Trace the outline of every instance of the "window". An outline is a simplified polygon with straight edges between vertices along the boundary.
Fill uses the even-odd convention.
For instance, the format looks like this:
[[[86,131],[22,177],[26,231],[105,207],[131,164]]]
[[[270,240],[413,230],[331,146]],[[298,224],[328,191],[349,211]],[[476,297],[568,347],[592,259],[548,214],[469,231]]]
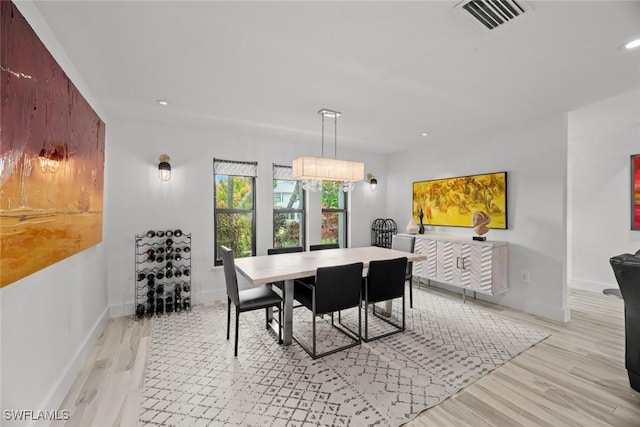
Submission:
[[[215,256],[215,265],[221,265],[222,261],[220,257],[220,246],[224,245],[232,249],[236,258],[240,258],[255,255],[256,239],[255,190],[255,179],[257,175],[257,162],[242,162],[214,159],[214,200]]]
[[[322,181],[322,208],[321,243],[339,243],[340,247],[345,248],[347,240],[347,193],[342,190],[342,183],[334,181]]]
[[[305,246],[305,237],[304,233],[305,223],[305,213],[304,194],[301,181],[294,180],[292,176],[292,168],[288,166],[282,166],[273,164],[273,189],[274,193],[273,214],[273,247],[276,248],[286,247]]]

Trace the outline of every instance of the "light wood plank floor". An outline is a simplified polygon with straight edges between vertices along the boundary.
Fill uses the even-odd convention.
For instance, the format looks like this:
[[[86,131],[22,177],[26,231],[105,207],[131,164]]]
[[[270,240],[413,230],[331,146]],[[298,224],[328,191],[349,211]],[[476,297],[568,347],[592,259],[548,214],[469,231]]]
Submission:
[[[570,290],[571,321],[566,324],[553,322],[503,307],[467,299],[467,303],[519,322],[529,324],[548,331],[553,335],[438,405],[423,412],[407,425],[411,427],[470,426],[640,426],[640,394],[630,389],[624,363],[624,334],[623,301],[614,297],[584,291]],[[55,422],[52,426],[136,426],[150,339],[150,320],[134,321],[132,317],[121,317],[110,320],[60,408],[70,410],[71,418],[65,422]],[[461,296],[428,287],[428,291],[459,300]]]

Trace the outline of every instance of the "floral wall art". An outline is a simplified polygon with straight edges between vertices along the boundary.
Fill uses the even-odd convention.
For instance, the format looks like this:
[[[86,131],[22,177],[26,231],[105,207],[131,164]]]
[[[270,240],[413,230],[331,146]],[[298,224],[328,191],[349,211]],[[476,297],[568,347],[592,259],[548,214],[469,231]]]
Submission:
[[[419,213],[421,208],[423,213],[423,223],[428,225],[472,227],[473,213],[480,211],[485,212],[492,220],[486,227],[496,229],[507,229],[507,172],[502,172],[423,181],[413,183],[413,214],[415,221],[419,223]]]
[[[1,54],[0,63],[1,93],[0,168],[0,288],[5,286],[61,260],[97,244],[102,240],[103,182],[105,138],[105,125],[54,59],[12,2],[3,0],[0,4]]]

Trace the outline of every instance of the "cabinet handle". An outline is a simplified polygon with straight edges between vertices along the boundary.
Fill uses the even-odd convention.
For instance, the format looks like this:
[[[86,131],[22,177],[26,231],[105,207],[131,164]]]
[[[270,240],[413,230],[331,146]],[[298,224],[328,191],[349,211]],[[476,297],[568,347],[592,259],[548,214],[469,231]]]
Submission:
[[[461,259],[460,257],[456,257],[456,268],[460,269],[460,259]]]

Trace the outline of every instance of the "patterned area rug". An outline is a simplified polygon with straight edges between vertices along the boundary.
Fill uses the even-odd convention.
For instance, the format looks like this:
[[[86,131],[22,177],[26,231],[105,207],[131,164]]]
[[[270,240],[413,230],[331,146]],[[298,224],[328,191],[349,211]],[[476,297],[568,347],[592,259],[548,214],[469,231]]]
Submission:
[[[264,330],[264,311],[242,313],[240,319],[239,356],[233,358],[233,329],[230,340],[226,341],[226,303],[196,308],[192,311],[157,318],[153,321],[150,355],[147,366],[139,423],[143,426],[167,425],[172,426],[396,426],[411,419],[423,410],[437,404],[548,336],[547,333],[514,322],[457,300],[452,300],[414,289],[414,308],[406,311],[406,331],[314,360],[296,343],[290,346],[279,346],[274,332]],[[329,325],[330,315],[319,321],[318,340],[324,344],[319,351],[343,344],[344,336]],[[311,336],[309,311],[302,307],[294,309],[294,334],[302,341]],[[342,313],[342,323],[357,330],[357,313],[355,309]],[[370,330],[375,334],[389,328],[388,324],[370,315]],[[399,301],[395,301],[391,319],[397,322]]]

